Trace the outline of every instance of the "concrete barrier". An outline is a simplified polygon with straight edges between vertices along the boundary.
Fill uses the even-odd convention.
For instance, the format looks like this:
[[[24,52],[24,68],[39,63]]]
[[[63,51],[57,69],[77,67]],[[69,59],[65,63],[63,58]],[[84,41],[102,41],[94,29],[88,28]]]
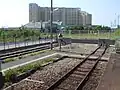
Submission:
[[[80,43],[93,44],[98,44],[99,43],[99,39],[74,39],[68,38],[64,38],[64,41],[68,43],[72,42],[73,43]],[[105,42],[110,45],[114,45],[115,44],[115,40],[105,39]]]

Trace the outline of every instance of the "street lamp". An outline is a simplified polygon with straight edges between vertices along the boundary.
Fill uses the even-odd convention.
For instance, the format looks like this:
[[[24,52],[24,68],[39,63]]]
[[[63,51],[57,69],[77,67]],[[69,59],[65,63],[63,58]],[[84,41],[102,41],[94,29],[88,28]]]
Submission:
[[[4,51],[5,49],[5,43],[6,45],[5,40],[5,28],[3,26],[2,30],[3,34],[3,39]]]
[[[114,21],[114,27],[116,27],[116,18]]]
[[[41,24],[40,29],[41,27],[39,34],[40,32],[39,37],[39,45],[40,43],[41,37],[42,25],[42,21],[41,19],[40,23],[41,21],[40,26]]]
[[[53,10],[53,0],[51,0],[51,4],[50,17],[50,28],[51,40],[51,51],[53,48],[53,43],[52,45],[53,41],[52,38],[53,40],[53,29],[52,31],[53,25],[53,12],[58,10],[60,8],[57,8]]]
[[[119,27],[119,21],[120,15],[118,15],[118,29]]]
[[[53,40],[52,42],[53,36],[52,32],[53,22],[53,0],[51,0],[51,5],[50,18],[50,28],[51,40],[51,51],[53,48],[53,44],[52,46]]]
[[[3,87],[5,82],[4,74],[3,74],[1,66],[2,60],[0,58],[0,90],[2,90]]]
[[[4,77],[2,71],[2,59],[0,57],[0,90],[2,89],[4,85],[4,80],[5,82]],[[5,49],[5,38],[4,27],[3,28],[3,35],[4,47],[4,51]]]
[[[17,34],[15,32],[15,49],[16,47],[17,42],[16,44],[16,42]]]

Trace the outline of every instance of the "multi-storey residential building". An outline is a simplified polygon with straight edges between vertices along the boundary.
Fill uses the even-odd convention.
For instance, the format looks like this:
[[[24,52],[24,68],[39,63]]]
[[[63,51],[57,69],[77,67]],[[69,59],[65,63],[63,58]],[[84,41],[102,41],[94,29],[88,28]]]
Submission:
[[[83,22],[83,25],[91,25],[92,23],[92,15],[84,11],[81,11],[82,18]]]
[[[91,25],[92,19],[92,14],[87,14],[86,21],[86,25]]]
[[[39,8],[39,6],[38,5],[34,3],[30,3],[29,6],[29,22],[38,22],[38,18],[39,12],[38,14]]]
[[[82,11],[81,10],[80,8],[69,8],[61,7],[57,7],[53,9],[59,8],[57,10],[53,10],[53,21],[62,21],[63,25],[91,25],[92,23],[92,15]],[[50,7],[41,7],[34,3],[30,3],[29,6],[29,22],[41,22],[39,21],[45,22],[50,20]]]

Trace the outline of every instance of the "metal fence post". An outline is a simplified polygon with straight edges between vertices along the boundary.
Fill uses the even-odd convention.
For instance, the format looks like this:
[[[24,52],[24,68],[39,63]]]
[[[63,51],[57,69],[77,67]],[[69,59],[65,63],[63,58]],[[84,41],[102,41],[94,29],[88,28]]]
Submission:
[[[16,47],[16,33],[15,35],[15,49]]]
[[[79,31],[79,40],[80,38],[80,29]]]
[[[109,30],[109,39],[111,39],[111,30]]]
[[[98,40],[100,37],[100,33],[98,29]]]

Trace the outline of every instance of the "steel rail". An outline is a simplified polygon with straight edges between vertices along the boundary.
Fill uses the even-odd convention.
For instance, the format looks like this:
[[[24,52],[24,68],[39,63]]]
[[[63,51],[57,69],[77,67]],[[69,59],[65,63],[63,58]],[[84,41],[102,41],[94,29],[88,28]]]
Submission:
[[[11,53],[8,53],[0,56],[0,57],[3,60],[7,58],[17,57],[17,56],[25,55],[25,54],[33,53],[34,52],[42,51],[42,50],[50,49],[50,46],[49,45],[41,46],[36,48],[36,47],[31,49],[20,50],[21,51],[11,52]],[[3,62],[5,62],[3,61]]]
[[[76,66],[74,67],[67,73],[61,78],[58,80],[53,84],[49,87],[48,86],[47,90],[54,90],[54,88],[55,88],[62,83],[65,79],[69,77],[71,73],[72,73],[76,70],[74,69],[78,69],[76,68],[78,67],[84,63],[86,61],[87,61],[90,56],[94,54],[97,50],[101,48],[101,46],[100,46],[90,54],[81,62]]]
[[[50,45],[50,42],[48,42],[44,43],[36,44],[32,45],[24,46],[13,48],[6,49],[4,50],[0,50],[0,55],[2,55],[13,52],[26,49],[32,48],[45,45]],[[54,41],[53,44],[58,42]]]
[[[107,49],[107,47],[106,47],[100,56],[99,56],[94,65],[91,69],[82,80],[79,84],[75,90],[82,90],[82,89],[86,82],[89,78],[89,77],[94,69],[95,69],[99,61],[105,53]]]

